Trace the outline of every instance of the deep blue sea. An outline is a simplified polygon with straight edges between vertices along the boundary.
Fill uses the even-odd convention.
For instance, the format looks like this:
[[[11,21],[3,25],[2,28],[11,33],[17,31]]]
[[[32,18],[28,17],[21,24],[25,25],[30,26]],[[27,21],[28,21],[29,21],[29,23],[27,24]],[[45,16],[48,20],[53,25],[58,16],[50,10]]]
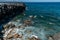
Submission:
[[[32,2],[30,3],[30,2],[24,4],[26,4],[26,11],[25,12],[26,15],[23,18],[24,21],[25,19],[29,19],[29,16],[36,16],[36,18],[32,19],[33,22],[34,22],[34,25],[33,26],[38,28],[41,28],[42,30],[41,33],[47,34],[46,35],[52,35],[55,34],[55,33],[60,32],[60,3],[59,2],[39,2],[37,3],[35,2],[36,3]],[[44,37],[42,40],[46,40],[44,39],[45,37],[43,36],[43,34],[42,34],[42,37]],[[40,31],[39,31],[40,32]]]
[[[27,9],[29,12],[32,12],[32,13],[30,13],[31,14],[33,13],[33,14],[36,14],[37,13],[37,14],[46,13],[44,15],[46,14],[46,15],[49,15],[47,13],[52,14],[52,15],[59,16],[59,13],[60,13],[60,3],[57,2],[41,2],[41,3],[35,3],[33,2],[33,3],[27,3],[26,5],[27,5]],[[58,13],[58,14],[57,13]],[[57,14],[57,15],[56,15]]]
[[[28,15],[26,16],[33,15],[37,15],[38,17],[38,21],[40,18],[41,23],[43,19],[45,21],[45,23],[50,22],[54,23],[56,25],[60,26],[60,3],[58,2],[39,2],[41,3],[37,2],[39,3],[34,2],[36,3],[32,2],[30,3],[26,3],[27,9],[26,7],[26,12],[24,12]],[[43,17],[42,18],[42,16],[43,16]]]

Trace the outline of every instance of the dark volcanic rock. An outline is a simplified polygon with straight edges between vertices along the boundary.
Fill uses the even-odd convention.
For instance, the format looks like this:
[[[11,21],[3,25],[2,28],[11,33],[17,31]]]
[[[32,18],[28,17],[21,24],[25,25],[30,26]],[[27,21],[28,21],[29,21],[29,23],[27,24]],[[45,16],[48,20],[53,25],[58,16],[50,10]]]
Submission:
[[[0,3],[0,23],[3,23],[7,22],[13,18],[17,15],[21,14],[25,11],[25,7],[26,7],[24,3],[16,2],[2,2],[4,3]]]

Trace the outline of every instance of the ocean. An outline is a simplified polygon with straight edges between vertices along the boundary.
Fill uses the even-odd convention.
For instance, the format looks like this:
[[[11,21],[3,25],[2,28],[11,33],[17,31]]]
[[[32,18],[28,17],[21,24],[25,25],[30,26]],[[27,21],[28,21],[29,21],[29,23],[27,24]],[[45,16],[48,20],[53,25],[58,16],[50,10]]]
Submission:
[[[26,13],[25,11],[26,16],[33,15],[39,16],[37,18],[38,22],[42,22],[40,24],[44,25],[48,25],[51,24],[48,22],[52,22],[50,23],[53,24],[54,26],[60,26],[60,3],[58,2],[42,2],[38,3],[40,2],[36,3],[32,2],[33,3],[26,3],[27,8],[26,9]],[[51,25],[49,26],[52,27]],[[59,27],[57,27],[57,28],[58,28]]]
[[[33,16],[36,15],[37,17],[38,18],[32,20],[36,22],[34,25],[35,27],[40,28],[42,29],[42,33],[41,31],[42,35],[46,34],[49,35],[54,35],[56,33],[60,32],[60,2],[39,2],[41,3],[37,2],[38,3],[34,2],[36,3],[33,2],[25,4],[27,5],[26,14],[26,16],[33,15]],[[48,40],[44,38],[46,37],[42,36],[42,40],[46,40]]]
[[[33,21],[33,25],[32,26],[33,26],[32,28],[30,28],[31,30],[34,29],[34,33],[33,34],[35,34],[40,37],[39,38],[41,38],[42,40],[47,40],[47,38],[45,37],[45,35],[54,35],[56,33],[60,32],[60,3],[59,2],[38,2],[37,4],[36,2],[29,2],[24,4],[26,4],[26,11],[25,11],[25,16],[22,17],[23,20],[30,19],[29,16],[34,16],[35,18],[31,19]],[[17,18],[20,19],[20,18]],[[33,28],[33,27],[35,27]],[[38,31],[38,30],[40,30]]]

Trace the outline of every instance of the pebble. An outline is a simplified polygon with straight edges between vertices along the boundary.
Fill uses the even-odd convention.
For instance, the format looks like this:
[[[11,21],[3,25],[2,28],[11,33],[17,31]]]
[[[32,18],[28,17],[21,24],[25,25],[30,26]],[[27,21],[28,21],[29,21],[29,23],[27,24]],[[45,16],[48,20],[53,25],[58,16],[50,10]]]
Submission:
[[[31,24],[31,20],[26,20],[24,22],[26,25],[30,25]]]

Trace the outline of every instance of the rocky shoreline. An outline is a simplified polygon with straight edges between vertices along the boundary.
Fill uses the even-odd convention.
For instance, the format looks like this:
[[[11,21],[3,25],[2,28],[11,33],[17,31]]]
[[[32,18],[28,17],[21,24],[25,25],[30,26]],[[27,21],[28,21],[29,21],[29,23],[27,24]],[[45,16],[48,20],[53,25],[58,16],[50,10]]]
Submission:
[[[25,36],[22,32],[21,34],[22,30],[24,32],[23,30],[25,30],[25,32],[29,33],[27,34],[31,34],[31,32],[33,31],[24,29],[28,27],[26,26],[32,25],[32,21],[30,20],[26,20],[23,22],[23,26],[22,24],[20,24],[17,26],[13,23],[15,22],[10,22],[2,27],[4,27],[4,30],[1,32],[4,32],[4,37],[3,35],[4,40],[14,40],[12,39],[19,40],[41,40],[37,37],[39,36],[33,35],[31,35],[31,37],[26,36],[28,37],[26,39]],[[19,21],[20,20],[16,21],[19,22]]]
[[[46,35],[44,36],[44,34],[42,34],[42,31],[40,30],[40,28],[38,30],[37,27],[36,28],[35,27],[33,27],[34,22],[31,20],[30,19],[36,18],[37,16],[31,16],[30,14],[29,19],[25,19],[25,20],[19,20],[17,19],[15,21],[10,21],[10,22],[8,22],[7,24],[3,25],[4,30],[2,31],[5,34],[3,35],[3,40],[43,40],[43,37],[46,37],[47,38],[47,40],[60,40],[60,33],[57,33],[53,35]],[[40,33],[40,34],[35,34],[35,33]],[[39,37],[40,35],[42,35],[41,37]],[[38,35],[39,35],[39,36]]]
[[[2,33],[3,33],[3,40],[60,40],[59,38],[60,38],[59,35],[60,35],[60,33],[58,34],[57,32],[56,34],[53,34],[54,33],[50,34],[50,32],[49,33],[47,31],[51,31],[52,29],[49,29],[45,27],[47,31],[45,31],[44,26],[41,25],[41,23],[44,24],[44,23],[41,22],[40,21],[46,22],[40,19],[39,21],[39,18],[41,18],[44,19],[44,16],[43,15],[38,16],[38,15],[29,15],[27,16],[27,14],[21,15],[18,16],[11,21],[6,24],[3,25],[3,30],[2,30]],[[55,25],[53,23],[51,23],[50,22],[48,23],[49,25]],[[24,17],[23,17],[24,16]],[[39,26],[39,27],[38,27]],[[49,35],[48,34],[49,34]],[[53,35],[52,34],[53,34]]]

